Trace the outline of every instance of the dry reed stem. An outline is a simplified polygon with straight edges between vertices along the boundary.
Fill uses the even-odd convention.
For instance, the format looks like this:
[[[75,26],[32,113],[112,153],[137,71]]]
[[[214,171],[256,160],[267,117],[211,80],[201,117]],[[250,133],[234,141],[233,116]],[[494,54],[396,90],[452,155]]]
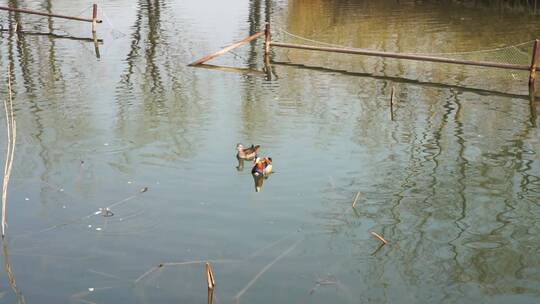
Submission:
[[[360,197],[360,192],[356,192],[358,193],[356,194],[352,204],[352,208],[355,208],[357,202],[359,197]]]
[[[390,111],[391,121],[395,120],[394,119],[394,113],[393,109],[394,101],[394,93],[395,89],[393,85],[391,90],[390,107]]]
[[[388,241],[383,238],[383,237],[378,234],[374,232],[370,232],[371,234],[385,244],[388,244]]]
[[[2,219],[1,228],[2,238],[6,237],[5,236],[5,231],[7,220],[6,216],[7,202],[7,192],[12,169],[13,164],[15,147],[16,139],[16,124],[14,116],[12,93],[11,82],[11,70],[8,66],[8,93],[9,99],[4,101],[5,110],[6,116],[7,134],[8,140],[8,146],[6,156],[6,160],[4,168],[3,184],[2,193]]]
[[[292,251],[299,244],[301,240],[298,240],[267,265],[252,278],[242,290],[237,293],[233,299],[236,303],[240,303],[240,298],[259,278],[261,276],[276,263]]]
[[[215,282],[211,266],[209,262],[206,262],[205,265],[206,269],[207,279],[208,289],[213,289],[215,285]]]

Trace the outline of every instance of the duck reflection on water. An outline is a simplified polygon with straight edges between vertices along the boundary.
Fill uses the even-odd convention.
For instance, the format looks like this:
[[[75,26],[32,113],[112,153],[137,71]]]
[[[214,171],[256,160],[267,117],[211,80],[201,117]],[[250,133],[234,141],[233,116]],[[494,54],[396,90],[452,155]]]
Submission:
[[[254,162],[254,165],[251,171],[254,180],[255,188],[256,192],[261,192],[264,180],[268,178],[272,172],[273,169],[272,164],[272,158],[270,157],[259,158],[257,157]]]

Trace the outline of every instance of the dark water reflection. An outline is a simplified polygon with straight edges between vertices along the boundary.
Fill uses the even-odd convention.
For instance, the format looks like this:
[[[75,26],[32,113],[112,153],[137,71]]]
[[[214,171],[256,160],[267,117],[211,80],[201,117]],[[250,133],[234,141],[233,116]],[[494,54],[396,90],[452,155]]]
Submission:
[[[260,41],[217,59],[210,64],[250,70],[188,68],[186,63],[255,32],[271,19],[276,41],[295,41],[282,30],[325,43],[408,52],[458,52],[502,47],[538,38],[540,22],[530,7],[473,1],[458,4],[446,1],[196,1],[98,1],[104,22],[97,30],[104,42],[96,59],[93,43],[5,31],[0,42],[0,70],[11,67],[18,134],[8,208],[8,238],[3,242],[4,274],[0,279],[0,303],[159,303],[208,301],[203,261],[211,260],[217,285],[213,300],[217,303],[327,303],[534,303],[540,298],[540,209],[538,102],[526,99],[526,74],[391,60],[272,49],[272,80],[266,79]],[[90,38],[90,25],[2,12],[0,19],[5,29],[21,23],[23,30]],[[273,155],[275,173],[264,185],[264,190],[256,194],[249,161],[244,170],[234,157],[237,142],[261,144],[261,155]],[[90,3],[82,1],[9,1],[2,4],[76,15]],[[394,121],[390,121],[388,103],[392,86],[396,91]],[[523,61],[524,48],[510,51],[507,60]],[[382,248],[369,232],[381,233],[390,243]],[[104,217],[94,213],[109,206],[114,216]],[[3,76],[0,93],[7,96],[7,76]],[[362,192],[355,209],[350,206],[356,192]],[[7,137],[1,131],[1,150],[4,154]]]

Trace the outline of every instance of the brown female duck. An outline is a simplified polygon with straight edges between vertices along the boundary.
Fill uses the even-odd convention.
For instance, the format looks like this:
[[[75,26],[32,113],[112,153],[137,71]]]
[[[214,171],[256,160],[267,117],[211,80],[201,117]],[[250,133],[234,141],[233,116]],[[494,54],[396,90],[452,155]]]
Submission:
[[[260,147],[260,145],[251,145],[251,147],[245,148],[242,144],[238,143],[236,148],[237,150],[237,155],[236,155],[238,159],[249,160],[255,159],[257,155],[257,153]]]

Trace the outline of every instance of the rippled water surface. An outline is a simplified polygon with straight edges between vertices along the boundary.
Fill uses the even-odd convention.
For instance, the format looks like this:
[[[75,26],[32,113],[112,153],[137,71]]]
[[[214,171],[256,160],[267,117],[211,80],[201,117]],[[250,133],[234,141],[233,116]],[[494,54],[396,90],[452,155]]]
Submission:
[[[7,69],[11,69],[17,136],[13,169],[8,194],[8,235],[2,243],[3,272],[0,278],[0,303],[202,303],[207,301],[205,260],[212,262],[216,283],[214,303],[537,303],[540,298],[540,141],[538,103],[528,97],[526,72],[271,48],[271,79],[265,74],[262,39],[209,62],[214,65],[239,69],[192,68],[187,63],[258,31],[271,20],[273,41],[319,45],[335,45],[399,52],[437,54],[451,58],[530,64],[531,40],[540,37],[540,8],[525,8],[475,3],[458,4],[415,1],[254,1],[166,0],[130,1],[97,1],[103,23],[98,25],[99,59],[93,42],[38,34],[52,32],[60,36],[91,38],[91,24],[0,11],[0,21],[4,30],[0,42],[0,92],[3,100],[7,97]],[[264,181],[262,191],[256,194],[249,161],[239,168],[234,149],[237,143],[261,145],[260,156],[272,156],[275,173]],[[9,1],[0,4],[90,17],[92,1]],[[0,133],[1,154],[8,152],[5,126]],[[394,121],[390,119],[389,98],[395,88]],[[390,243],[382,247],[371,231],[384,236]],[[99,215],[99,209],[109,207],[114,216]],[[350,206],[357,192],[361,192],[355,210]],[[9,31],[17,23],[24,33]]]

